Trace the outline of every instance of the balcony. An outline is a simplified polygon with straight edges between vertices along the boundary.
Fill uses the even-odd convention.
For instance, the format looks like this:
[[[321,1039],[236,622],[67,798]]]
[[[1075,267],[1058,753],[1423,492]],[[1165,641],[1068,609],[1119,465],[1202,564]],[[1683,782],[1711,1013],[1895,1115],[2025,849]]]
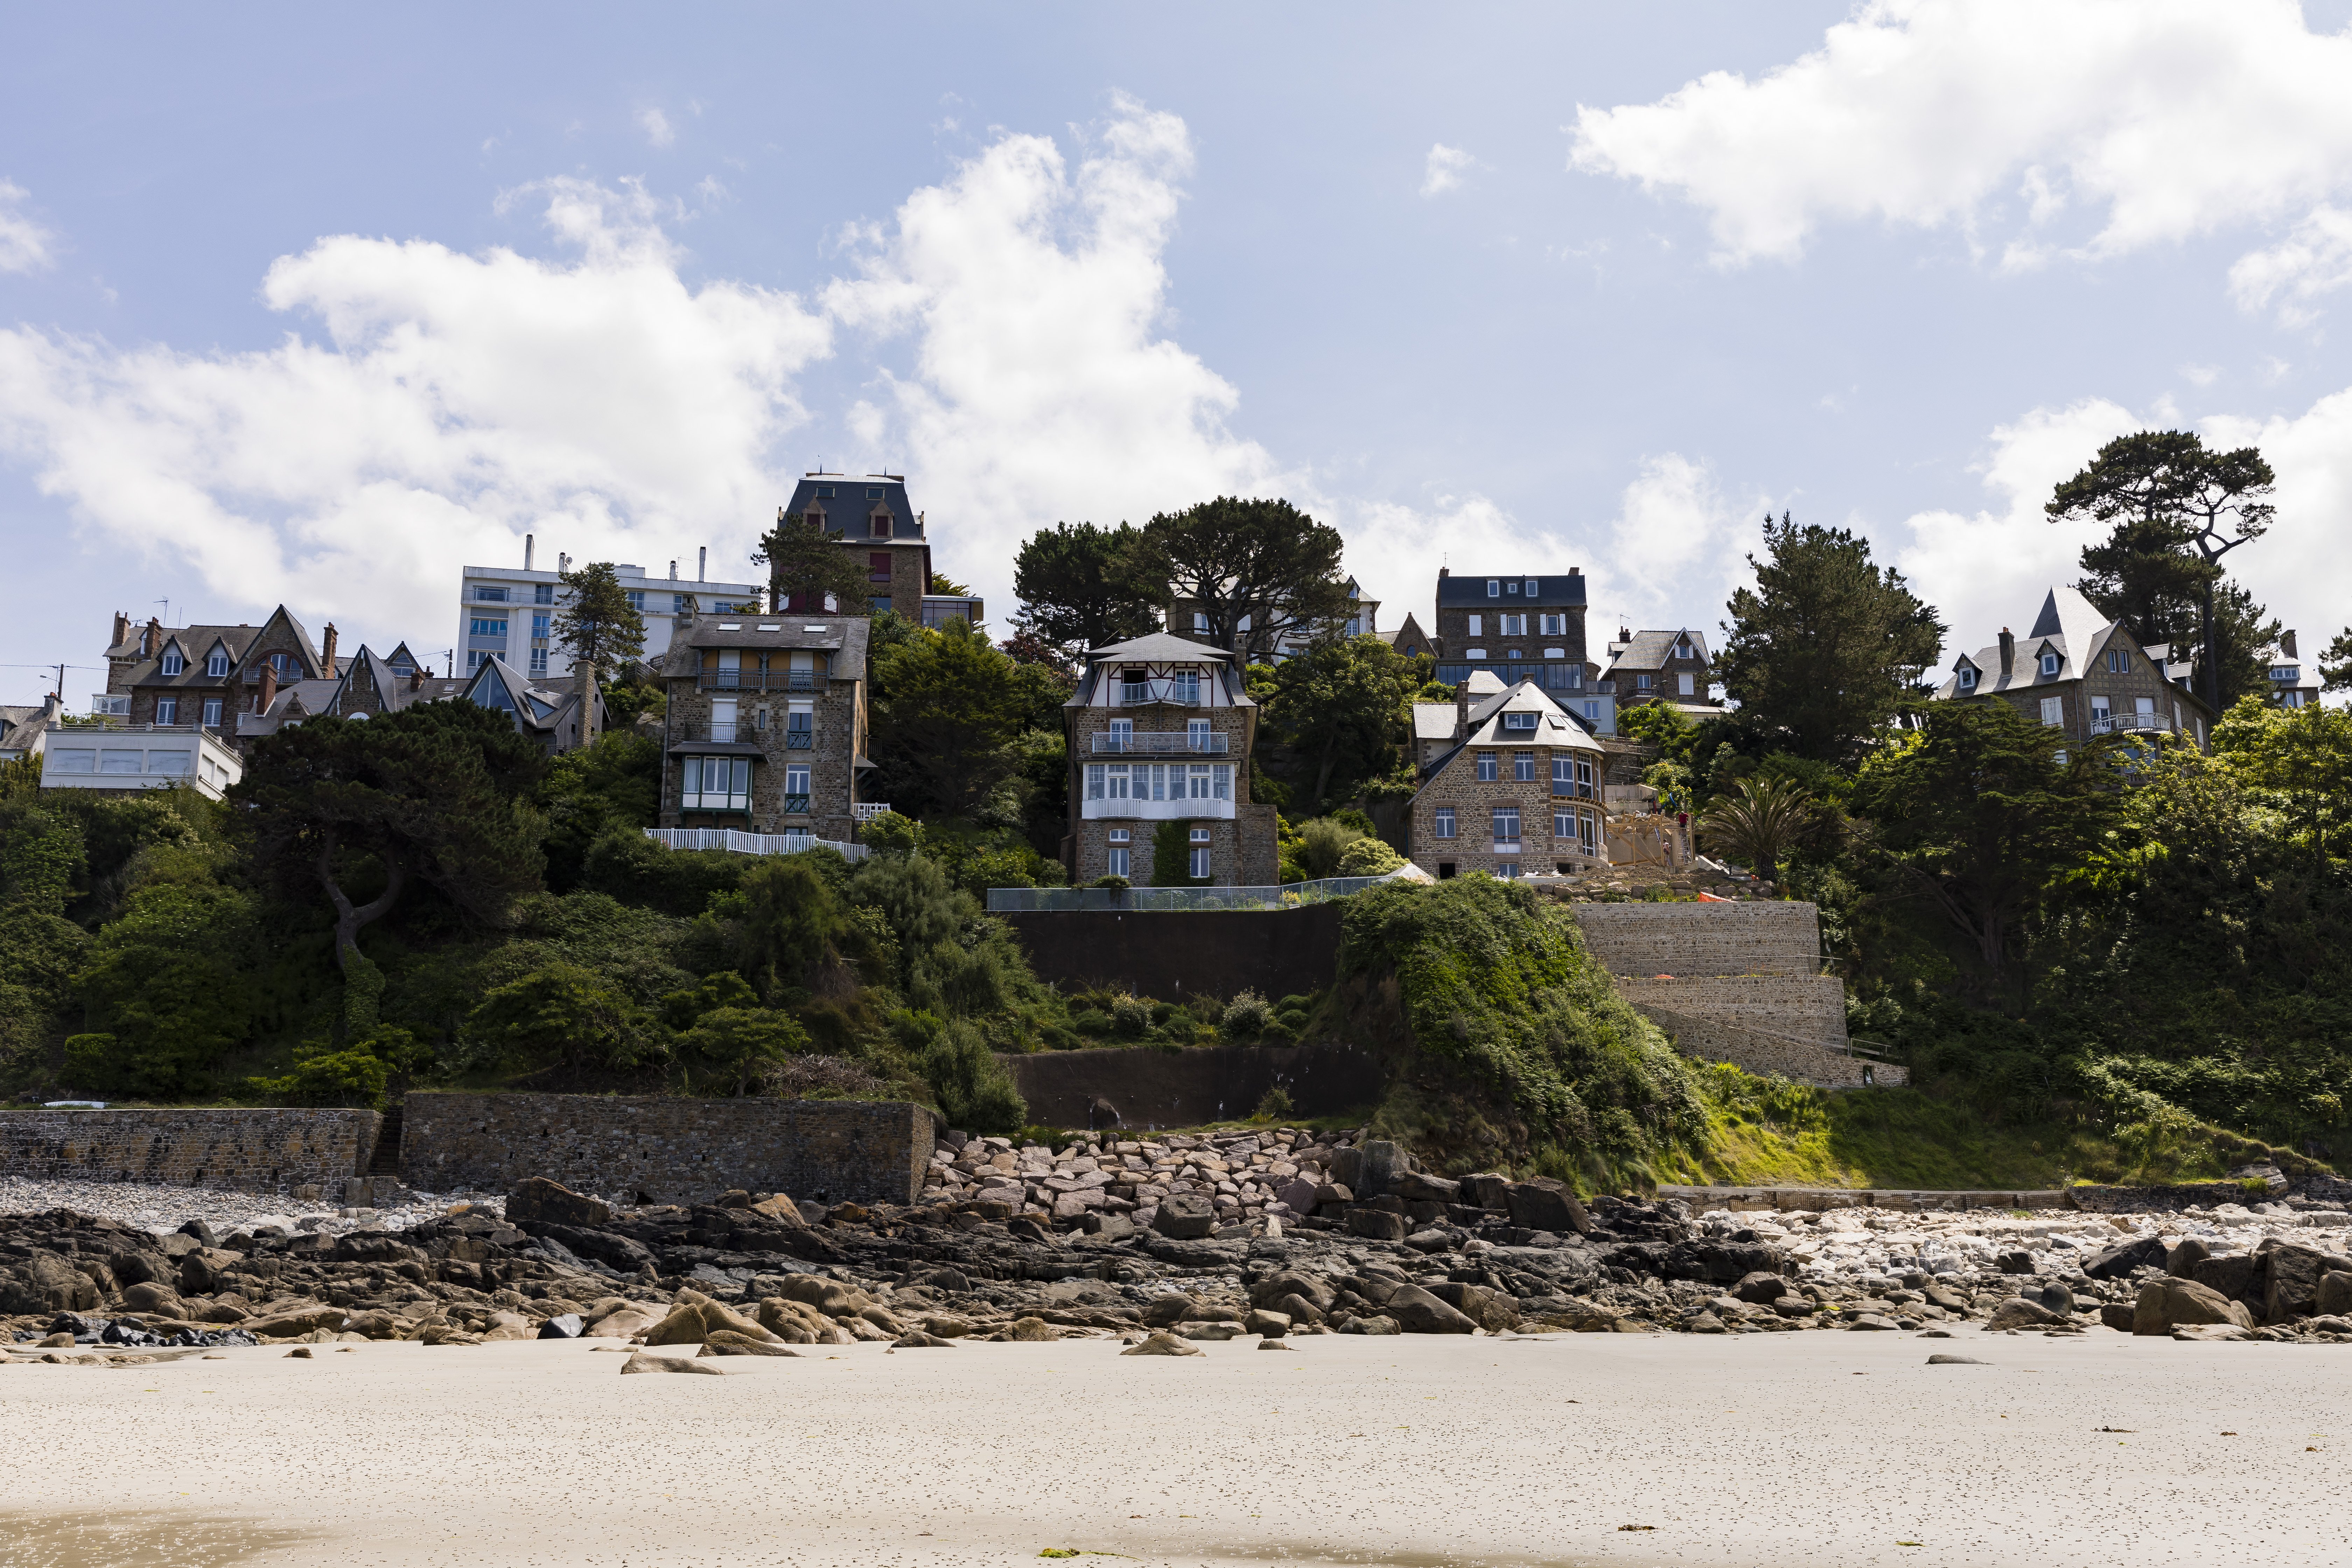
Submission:
[[[1233,819],[1235,816],[1235,804],[1232,799],[1190,798],[1154,800],[1129,798],[1092,798],[1082,801],[1080,816],[1085,819],[1137,820],[1199,820]]]
[[[785,731],[785,742],[787,750],[813,750],[814,731],[805,729]]]
[[[889,814],[892,808],[888,803],[860,802],[852,804],[851,812],[854,822],[862,824],[880,816]]]
[[[1590,783],[1582,782],[1574,783],[1556,778],[1551,783],[1551,793],[1554,798],[1570,798],[1590,800],[1598,798],[1595,786]]]
[[[2094,714],[2089,729],[2094,735],[2133,731],[2163,731],[2173,728],[2168,721],[2157,713]]]
[[[950,619],[961,618],[975,629],[983,623],[985,616],[984,600],[981,598],[927,595],[921,599],[920,620],[927,628],[937,630],[943,627]]]
[[[1125,706],[1160,704],[1194,707],[1202,705],[1202,684],[1198,679],[1181,680],[1171,677],[1139,681],[1121,680],[1112,685],[1116,704]]]
[[[1223,733],[1180,731],[1112,731],[1093,734],[1090,749],[1097,753],[1141,754],[1223,754],[1228,751],[1228,737]]]
[[[699,690],[794,691],[808,692],[817,690],[825,678],[823,672],[804,670],[703,670],[697,680]]]
[[[752,721],[745,720],[682,726],[673,731],[673,743],[757,744],[761,734]]]
[[[811,795],[806,794],[787,794],[782,798],[783,803],[782,809],[786,815],[808,815],[810,810]]]

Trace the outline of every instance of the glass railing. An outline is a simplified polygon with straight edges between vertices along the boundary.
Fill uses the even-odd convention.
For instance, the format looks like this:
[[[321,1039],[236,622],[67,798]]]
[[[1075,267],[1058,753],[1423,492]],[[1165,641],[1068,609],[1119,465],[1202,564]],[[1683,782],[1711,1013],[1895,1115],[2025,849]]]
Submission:
[[[1228,738],[1224,734],[1207,731],[1116,731],[1098,732],[1092,737],[1091,751],[1099,753],[1162,754],[1181,753],[1222,754],[1228,751]]]

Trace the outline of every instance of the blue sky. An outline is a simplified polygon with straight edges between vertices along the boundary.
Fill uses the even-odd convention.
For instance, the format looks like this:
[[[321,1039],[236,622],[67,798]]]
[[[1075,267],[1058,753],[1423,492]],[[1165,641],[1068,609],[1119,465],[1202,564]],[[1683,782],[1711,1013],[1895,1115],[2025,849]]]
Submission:
[[[803,468],[903,468],[945,570],[984,592],[1003,629],[1017,541],[1056,518],[1137,519],[1224,490],[1285,494],[1338,524],[1387,625],[1429,602],[1435,569],[1588,572],[1595,621],[1713,627],[1766,508],[1864,530],[1975,647],[2031,612],[2081,544],[2039,519],[2049,488],[2113,435],[2154,423],[2262,445],[2280,470],[2280,527],[2231,560],[2311,648],[2352,616],[2352,375],[2331,318],[2352,302],[2352,5],[1908,0],[1875,6],[934,6],[696,8],[686,18],[596,7],[405,8],[395,26],[300,9],[12,8],[0,62],[0,518],[14,590],[0,623],[0,700],[31,701],[62,658],[75,705],[92,689],[110,612],[257,622],[278,601],[352,644],[448,646],[460,563],[519,560],[521,533],[583,558],[737,563]]]

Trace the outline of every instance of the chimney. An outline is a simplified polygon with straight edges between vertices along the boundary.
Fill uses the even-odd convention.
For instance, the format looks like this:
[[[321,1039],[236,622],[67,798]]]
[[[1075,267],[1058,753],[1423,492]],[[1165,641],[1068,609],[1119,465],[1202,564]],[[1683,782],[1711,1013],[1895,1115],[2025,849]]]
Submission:
[[[1570,566],[1569,574],[1573,576],[1581,574],[1581,571],[1580,566]]]
[[[337,648],[337,629],[331,622],[325,625],[321,653],[322,675],[325,679],[334,679],[337,674],[336,652]]]
[[[2280,647],[2284,658],[2290,660],[2297,659],[2299,656],[2297,650],[2296,633],[2293,628],[2284,632]]]
[[[701,547],[698,551],[697,582],[708,581],[707,566],[708,547]]]
[[[668,578],[675,583],[678,578],[678,562],[674,558],[669,562]]]
[[[558,573],[569,572],[570,558],[568,552],[559,552]]]
[[[598,693],[593,662],[583,659],[575,663],[573,668],[575,689],[579,699],[578,744],[583,748],[593,742],[596,733],[596,707]]]
[[[257,715],[266,715],[273,705],[278,690],[278,672],[275,665],[265,663],[262,668],[255,710]]]
[[[1445,579],[1450,575],[1449,569],[1442,564],[1438,575],[1440,579]]]
[[[529,571],[532,569],[535,542],[534,535],[527,532],[525,540],[525,549],[524,570]]]
[[[1470,703],[1466,695],[1466,681],[1456,685],[1456,717],[1454,739],[1465,742],[1468,738],[1468,718]]]
[[[1629,644],[1631,640],[1631,632],[1630,627],[1621,626],[1618,641],[1622,644]]]
[[[131,622],[124,613],[119,611],[114,614],[111,637],[109,645],[110,648],[122,647],[129,638]]]
[[[2005,626],[2000,631],[1999,639],[2000,669],[2004,675],[2011,674],[2013,668],[2015,640],[2011,629]]]
[[[161,632],[160,620],[152,616],[142,635],[139,652],[143,658],[154,657],[160,652]]]
[[[424,679],[423,666],[421,664],[412,668],[409,677],[409,689],[413,691],[420,689]]]

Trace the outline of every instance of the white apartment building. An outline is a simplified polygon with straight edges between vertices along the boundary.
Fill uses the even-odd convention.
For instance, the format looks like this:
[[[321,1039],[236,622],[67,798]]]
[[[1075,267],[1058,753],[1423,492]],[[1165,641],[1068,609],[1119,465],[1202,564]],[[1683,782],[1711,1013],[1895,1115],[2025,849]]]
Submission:
[[[461,568],[457,672],[469,676],[492,656],[535,679],[559,679],[570,673],[570,660],[552,639],[551,626],[561,597],[560,574],[571,568],[571,556],[559,554],[555,571],[534,570],[532,539],[527,535],[521,569],[467,565]],[[707,580],[707,549],[698,552],[697,578],[681,579],[678,561],[669,562],[667,577],[650,578],[639,564],[615,563],[614,571],[646,626],[643,660],[654,664],[669,649],[672,629],[692,603],[706,612],[740,608],[756,612],[764,601],[761,584]]]

